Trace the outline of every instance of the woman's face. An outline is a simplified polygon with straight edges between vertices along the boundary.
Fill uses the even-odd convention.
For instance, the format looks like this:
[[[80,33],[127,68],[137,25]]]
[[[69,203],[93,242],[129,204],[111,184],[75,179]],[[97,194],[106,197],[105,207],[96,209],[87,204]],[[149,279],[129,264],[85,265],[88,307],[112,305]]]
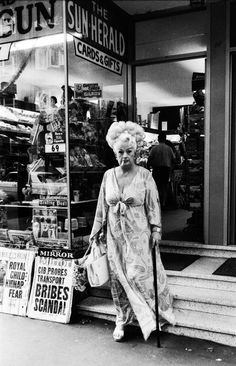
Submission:
[[[132,166],[135,162],[135,149],[132,143],[128,142],[130,141],[126,142],[120,141],[122,142],[117,142],[117,143],[115,147],[115,154],[118,162],[121,167],[128,168]]]
[[[52,98],[51,97],[50,102],[52,107],[56,106],[54,105],[56,104],[54,99]]]

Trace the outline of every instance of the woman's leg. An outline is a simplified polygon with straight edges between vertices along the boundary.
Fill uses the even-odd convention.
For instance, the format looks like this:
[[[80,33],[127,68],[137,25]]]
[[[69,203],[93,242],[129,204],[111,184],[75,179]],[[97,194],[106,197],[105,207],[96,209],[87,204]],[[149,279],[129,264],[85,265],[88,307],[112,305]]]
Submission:
[[[116,326],[113,335],[114,340],[119,341],[123,339],[124,335],[124,329],[125,325],[126,325],[132,322],[132,321],[135,317],[125,292],[122,286],[119,281],[115,276],[111,274],[111,292],[113,300],[114,305],[116,310]]]

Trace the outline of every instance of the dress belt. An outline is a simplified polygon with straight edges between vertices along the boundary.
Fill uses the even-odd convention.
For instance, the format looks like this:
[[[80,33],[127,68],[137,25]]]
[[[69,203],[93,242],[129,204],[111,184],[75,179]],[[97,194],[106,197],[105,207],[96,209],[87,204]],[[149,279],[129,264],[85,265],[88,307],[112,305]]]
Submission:
[[[126,200],[122,200],[111,202],[111,206],[115,206],[114,211],[114,213],[119,214],[122,216],[124,216],[125,215],[127,210],[130,206],[134,207],[140,205],[135,205],[133,204],[134,200],[133,198],[127,198]]]

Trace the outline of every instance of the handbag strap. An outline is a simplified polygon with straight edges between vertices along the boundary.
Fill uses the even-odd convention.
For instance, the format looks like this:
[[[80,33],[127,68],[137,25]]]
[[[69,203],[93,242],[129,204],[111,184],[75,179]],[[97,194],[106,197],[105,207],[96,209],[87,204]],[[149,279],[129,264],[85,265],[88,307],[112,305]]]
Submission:
[[[85,260],[87,255],[88,255],[89,252],[92,246],[92,242],[89,242],[89,244],[83,256],[76,261],[79,261],[79,263],[83,263],[83,260]]]
[[[89,241],[89,245],[84,254],[82,258],[86,257],[90,250],[92,246],[92,241]]]

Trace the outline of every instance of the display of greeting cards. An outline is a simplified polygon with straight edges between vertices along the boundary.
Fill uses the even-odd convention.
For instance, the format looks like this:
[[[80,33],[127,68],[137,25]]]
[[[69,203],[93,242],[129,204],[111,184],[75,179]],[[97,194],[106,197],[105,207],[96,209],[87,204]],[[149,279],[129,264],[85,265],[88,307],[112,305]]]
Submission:
[[[32,226],[34,238],[36,240],[39,238],[57,239],[58,235],[57,212],[57,211],[53,209],[34,209],[33,212],[33,219]]]

